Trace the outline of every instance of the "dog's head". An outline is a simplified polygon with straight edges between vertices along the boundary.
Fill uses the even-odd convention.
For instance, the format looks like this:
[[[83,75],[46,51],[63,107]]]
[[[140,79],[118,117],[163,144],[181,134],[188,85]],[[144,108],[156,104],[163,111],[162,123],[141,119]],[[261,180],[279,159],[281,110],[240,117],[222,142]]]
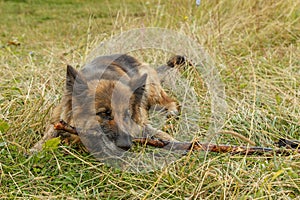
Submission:
[[[115,81],[102,79],[98,80],[86,80],[83,74],[77,71],[72,67],[68,65],[67,72],[66,91],[67,95],[71,96],[72,112],[75,127],[79,130],[95,129],[95,127],[101,127],[101,132],[98,134],[103,134],[117,146],[123,149],[129,149],[132,144],[132,136],[139,134],[142,130],[141,126],[132,120],[134,109],[133,105],[137,106],[142,105],[143,97],[145,90],[147,75],[142,76],[131,80],[123,80]]]

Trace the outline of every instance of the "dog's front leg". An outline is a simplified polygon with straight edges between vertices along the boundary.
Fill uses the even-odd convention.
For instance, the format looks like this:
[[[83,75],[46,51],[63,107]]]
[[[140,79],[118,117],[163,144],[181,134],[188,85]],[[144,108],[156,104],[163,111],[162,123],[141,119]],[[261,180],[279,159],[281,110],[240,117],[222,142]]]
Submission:
[[[165,107],[166,111],[167,111],[167,115],[168,117],[177,116],[179,115],[179,107],[176,102],[172,98],[168,96],[164,90],[161,90],[161,94],[160,95],[161,99],[159,100],[159,104],[164,107]]]
[[[50,139],[54,138],[58,136],[58,131],[54,129],[54,128],[53,124],[49,124],[47,127],[46,131],[44,135],[30,150],[30,152],[31,154],[41,151],[45,142]]]
[[[157,129],[153,127],[149,124],[148,124],[144,126],[143,133],[144,137],[148,137],[152,138],[153,137],[161,140],[168,141],[179,141],[177,140],[173,137],[167,133]]]

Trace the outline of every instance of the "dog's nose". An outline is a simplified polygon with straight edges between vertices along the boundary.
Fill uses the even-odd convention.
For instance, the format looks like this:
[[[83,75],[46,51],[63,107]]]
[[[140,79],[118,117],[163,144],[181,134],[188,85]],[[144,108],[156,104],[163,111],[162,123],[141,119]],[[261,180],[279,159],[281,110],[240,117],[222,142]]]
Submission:
[[[129,150],[131,148],[132,144],[132,139],[131,135],[130,135],[126,133],[123,133],[119,135],[116,140],[116,146],[124,150]]]

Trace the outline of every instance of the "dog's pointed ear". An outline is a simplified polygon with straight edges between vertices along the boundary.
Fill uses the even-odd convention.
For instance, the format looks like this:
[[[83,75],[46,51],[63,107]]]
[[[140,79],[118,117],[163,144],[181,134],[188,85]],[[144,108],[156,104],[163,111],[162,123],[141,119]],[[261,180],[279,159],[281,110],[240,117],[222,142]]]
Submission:
[[[130,85],[131,88],[135,95],[143,95],[143,94],[145,91],[145,89],[147,82],[148,75],[146,74],[145,74],[140,77],[136,79],[133,79],[133,80]]]
[[[88,87],[86,79],[82,76],[80,72],[79,72],[70,65],[67,65],[66,82],[66,88],[67,92],[71,94],[76,96],[82,94],[89,89],[88,88]]]

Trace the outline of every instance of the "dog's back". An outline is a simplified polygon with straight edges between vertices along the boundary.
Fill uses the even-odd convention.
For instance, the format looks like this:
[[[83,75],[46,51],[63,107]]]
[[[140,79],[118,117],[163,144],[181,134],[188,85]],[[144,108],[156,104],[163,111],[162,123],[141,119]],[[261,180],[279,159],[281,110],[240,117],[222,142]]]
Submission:
[[[126,76],[129,78],[133,78],[133,77],[138,75],[142,66],[142,65],[139,61],[132,57],[128,55],[124,54],[114,54],[116,55],[111,55],[98,57],[94,59],[91,63],[87,64],[81,71],[84,75],[88,81],[93,80],[98,80],[103,79],[110,80],[114,80],[119,81],[122,77]]]

